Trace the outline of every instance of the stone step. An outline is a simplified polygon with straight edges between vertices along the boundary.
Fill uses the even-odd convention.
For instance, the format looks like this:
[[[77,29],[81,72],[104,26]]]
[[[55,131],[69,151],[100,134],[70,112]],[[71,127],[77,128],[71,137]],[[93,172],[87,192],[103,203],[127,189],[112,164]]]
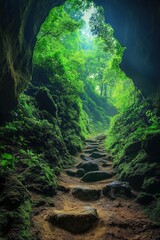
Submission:
[[[102,158],[107,156],[107,154],[99,152],[94,152],[90,154],[89,157],[95,159]]]
[[[99,143],[99,141],[97,140],[92,139],[88,139],[84,141],[87,143],[92,143],[90,144],[95,143]]]
[[[63,229],[75,234],[78,234],[83,233],[87,231],[94,226],[95,226],[95,224],[98,220],[98,214],[96,209],[94,208],[89,207],[85,207],[80,210],[78,211],[79,210],[73,211],[75,210],[65,211],[55,210],[48,216],[47,220],[54,226],[56,226]]]
[[[90,149],[95,148],[99,146],[99,144],[87,144],[85,148],[86,149]]]
[[[82,181],[87,182],[95,182],[105,180],[110,178],[114,175],[113,174],[102,171],[91,171],[93,172],[89,172],[84,175],[81,179]]]
[[[94,152],[99,152],[99,149],[94,147],[95,148],[89,148],[83,151],[85,153],[90,154]]]
[[[72,195],[77,198],[83,201],[93,201],[99,199],[101,195],[101,190],[91,189],[84,187],[79,186],[75,187],[72,191]]]
[[[85,170],[86,174],[88,172],[94,171],[98,171],[99,169],[99,167],[97,163],[93,163],[92,161],[90,161],[83,163],[83,162],[77,165],[77,168],[81,168]]]

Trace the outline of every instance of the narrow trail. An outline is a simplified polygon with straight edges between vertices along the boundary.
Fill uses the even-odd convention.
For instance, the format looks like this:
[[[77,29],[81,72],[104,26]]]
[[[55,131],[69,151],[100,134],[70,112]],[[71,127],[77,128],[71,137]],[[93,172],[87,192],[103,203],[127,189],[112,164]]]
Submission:
[[[78,197],[72,193],[77,189],[77,188],[95,190],[100,194],[100,191],[108,184],[117,181],[117,177],[112,167],[112,163],[108,157],[104,149],[104,137],[98,137],[94,139],[86,141],[86,144],[83,150],[76,158],[76,165],[68,173],[64,172],[59,177],[59,190],[56,196],[50,199],[50,204],[47,206],[41,206],[34,211],[32,222],[33,222],[32,231],[37,235],[37,239],[42,240],[116,240],[160,240],[160,230],[152,223],[148,219],[139,206],[135,201],[135,197],[131,197],[116,195],[112,195],[104,196],[101,192],[101,195],[94,195],[93,198],[88,194],[85,200],[83,193]],[[59,210],[65,214],[69,213],[78,215],[85,208],[88,207],[96,209],[98,214],[98,219],[91,227],[88,231],[76,234],[56,226],[48,221],[48,216],[51,216],[55,211]],[[78,168],[81,166],[80,163],[92,162],[98,165],[99,170],[110,174],[112,175],[105,180],[90,182],[85,182],[80,178],[76,176],[68,176],[70,175],[74,175]],[[74,220],[71,224],[78,224],[79,220],[75,218],[75,223]],[[35,199],[38,196],[34,196]]]

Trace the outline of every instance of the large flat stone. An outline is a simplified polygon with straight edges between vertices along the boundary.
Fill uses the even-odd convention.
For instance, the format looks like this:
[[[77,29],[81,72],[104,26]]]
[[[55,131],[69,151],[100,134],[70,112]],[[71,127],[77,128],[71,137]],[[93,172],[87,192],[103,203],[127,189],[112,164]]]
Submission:
[[[101,194],[101,190],[91,189],[79,186],[78,186],[72,190],[72,192],[73,196],[81,200],[86,201],[93,201],[99,199]]]
[[[94,152],[92,153],[88,156],[94,159],[96,159],[106,157],[106,154],[104,153],[98,152]]]
[[[109,173],[102,171],[91,171],[93,172],[89,172],[84,175],[81,179],[82,181],[87,182],[95,182],[111,178],[113,175]]]
[[[89,162],[81,163],[76,167],[79,168],[84,169],[86,173],[89,172],[94,171],[98,171],[99,169],[99,168],[98,164],[91,162],[93,161],[87,161]]]
[[[81,210],[77,211],[72,210],[70,211],[60,211],[56,210],[48,217],[48,221],[53,225],[68,231],[75,234],[83,233],[85,232],[94,226],[98,219],[98,217],[97,210],[93,208],[89,207],[86,207]]]

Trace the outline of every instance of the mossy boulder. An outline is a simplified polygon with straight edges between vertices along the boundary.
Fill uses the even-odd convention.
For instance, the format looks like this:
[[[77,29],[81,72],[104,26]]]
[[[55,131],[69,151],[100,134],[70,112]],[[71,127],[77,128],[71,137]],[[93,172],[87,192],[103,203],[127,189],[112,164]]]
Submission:
[[[149,210],[149,214],[150,218],[154,221],[160,226],[160,197],[158,198],[157,199],[157,200],[151,210]]]
[[[154,134],[148,134],[147,138],[144,143],[143,146],[146,152],[153,158],[158,158],[160,162],[160,133],[156,133]]]
[[[157,163],[153,163],[147,162],[144,160],[148,159],[146,154],[142,152],[140,152],[132,159],[129,160],[131,161],[128,161],[119,165],[117,163],[117,167],[120,174],[120,176],[123,181],[128,181],[131,186],[132,187],[137,190],[140,190],[142,187],[144,179],[148,176],[152,176],[157,170]]]
[[[154,197],[155,196],[147,193],[142,193],[144,192],[140,193],[136,199],[136,202],[140,203],[142,205],[147,205],[154,201],[156,198]]]
[[[8,210],[12,210],[17,208],[18,207],[25,201],[30,198],[30,194],[29,193],[23,184],[14,176],[10,176],[6,177],[4,182],[0,184],[2,190],[4,191],[1,191],[0,196],[0,205],[5,206]]]
[[[31,197],[29,193],[25,187],[16,177],[17,176],[11,176],[9,175],[4,177],[2,182],[0,182],[0,190],[1,188],[0,197],[0,205],[1,209],[0,214],[0,239],[3,235],[3,239],[13,240],[12,239],[20,240],[24,239],[27,240],[31,239],[31,237],[29,233],[31,213],[31,202],[30,197]],[[2,176],[1,179],[2,181]]]
[[[141,141],[138,141],[134,142],[128,145],[125,149],[125,155],[138,155],[136,154],[140,151],[142,143]]]
[[[37,92],[35,96],[36,99],[39,107],[41,110],[45,110],[49,112],[52,116],[56,117],[57,115],[57,107],[54,101],[52,96],[47,88],[43,87],[41,87]]]
[[[145,192],[153,194],[160,193],[160,180],[159,180],[154,177],[150,177],[152,178],[147,178],[144,180],[142,188]]]

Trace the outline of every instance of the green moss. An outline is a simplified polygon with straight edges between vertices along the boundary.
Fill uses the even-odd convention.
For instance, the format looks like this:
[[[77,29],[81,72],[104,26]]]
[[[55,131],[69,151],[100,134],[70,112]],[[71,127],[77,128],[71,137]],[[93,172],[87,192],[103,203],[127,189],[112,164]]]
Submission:
[[[17,240],[30,240],[31,238],[30,232],[31,218],[32,207],[31,206],[30,200],[28,200],[24,202],[24,204],[20,206],[17,210],[16,216],[15,216],[14,220],[14,224],[13,228],[14,230],[12,234],[12,240],[14,235],[15,236]]]
[[[144,181],[142,188],[143,190],[149,193],[151,193],[155,194],[156,193],[160,193],[160,191],[159,187],[160,181],[154,177],[149,177],[151,178],[146,178]]]
[[[144,208],[144,210],[147,214],[150,219],[160,226],[160,198],[157,198],[157,199],[151,206],[147,207]]]
[[[9,240],[10,239],[27,240],[31,239],[30,236],[29,232],[30,228],[31,214],[32,209],[31,208],[30,195],[29,193],[22,183],[14,176],[9,176],[3,175],[5,176],[1,177],[1,183],[0,181],[1,186],[0,201],[1,206],[0,217],[0,237],[3,237]]]
[[[147,185],[152,185],[150,181],[145,180],[153,177],[157,175],[160,168],[159,161],[159,127],[160,125],[159,118],[156,118],[156,113],[151,107],[147,101],[143,101],[140,105],[136,104],[129,110],[125,112],[120,114],[113,119],[109,129],[107,133],[106,144],[107,151],[111,154],[114,160],[114,165],[119,173],[121,178],[125,180],[130,182],[130,184],[140,190],[143,184],[143,190],[147,191]]]

